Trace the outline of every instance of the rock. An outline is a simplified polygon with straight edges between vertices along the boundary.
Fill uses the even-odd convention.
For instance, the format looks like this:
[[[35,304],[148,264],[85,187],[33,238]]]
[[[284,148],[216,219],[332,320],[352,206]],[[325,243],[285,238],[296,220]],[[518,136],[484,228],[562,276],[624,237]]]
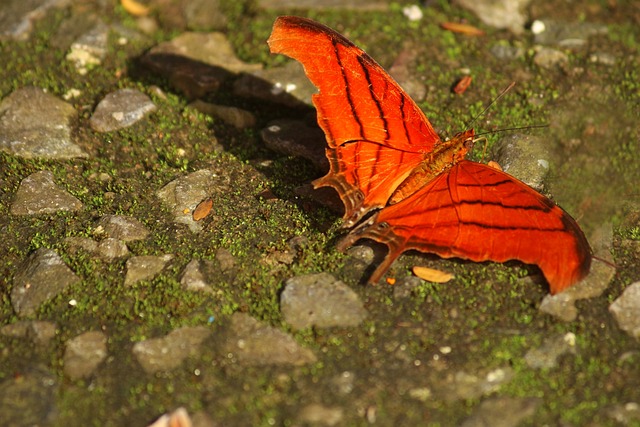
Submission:
[[[573,22],[559,22],[549,19],[543,20],[536,20],[532,22],[532,32],[534,35],[534,43],[542,45],[554,45],[569,48],[574,48],[583,46],[586,44],[589,37],[597,35],[604,35],[608,33],[608,29],[606,25],[577,20]]]
[[[309,404],[302,408],[298,414],[298,422],[305,424],[320,425],[333,426],[338,425],[343,421],[344,415],[343,409],[339,407],[330,407],[315,403],[316,404]]]
[[[525,361],[529,367],[537,369],[552,368],[557,366],[559,357],[568,354],[576,354],[576,335],[570,332],[569,333],[557,335],[547,338],[540,347],[529,350],[524,357]]]
[[[161,75],[168,80],[169,84],[190,99],[200,98],[209,93],[214,92],[225,82],[233,76],[233,73],[220,67],[203,63],[197,60],[186,57],[173,53],[166,53],[156,50],[155,53],[150,52],[144,55],[141,59],[141,64],[151,72]]]
[[[124,242],[120,240],[112,238],[106,238],[98,242],[86,237],[80,237],[76,236],[65,238],[65,242],[69,247],[70,250],[75,253],[79,249],[83,250],[99,257],[104,260],[111,261],[115,259],[126,257],[129,253],[128,248]]]
[[[155,105],[147,95],[135,89],[120,89],[120,90],[110,93],[102,100],[98,104],[90,120],[90,124],[93,130],[100,132],[109,132],[129,127],[141,120],[147,115],[157,109]]]
[[[202,113],[218,119],[239,129],[249,128],[255,126],[256,120],[255,116],[250,112],[236,107],[222,106],[197,100],[188,105],[191,107],[196,109]]]
[[[7,39],[11,39],[23,41],[28,39],[32,32],[35,23],[46,16],[50,10],[62,8],[69,4],[71,0],[3,0],[2,5],[2,13],[0,17],[0,40]]]
[[[511,134],[502,138],[494,145],[493,150],[494,160],[499,163],[504,171],[517,178],[538,191],[542,190],[544,186],[544,180],[548,173],[552,156],[547,142],[541,138],[533,136],[516,134]]]
[[[136,256],[128,259],[126,265],[127,271],[124,282],[125,285],[131,285],[143,280],[151,279],[164,269],[168,262],[172,260],[174,256],[170,254],[166,254],[161,256]]]
[[[233,273],[236,268],[236,260],[231,252],[224,248],[220,248],[216,250],[215,257],[216,261],[218,262],[223,273]]]
[[[497,427],[517,427],[526,419],[532,416],[542,403],[542,399],[536,398],[495,397],[485,400],[476,407],[471,415],[461,423],[461,427],[484,427],[488,426]]]
[[[73,254],[77,253],[79,248],[80,249],[90,253],[97,253],[98,244],[92,239],[87,237],[71,236],[65,238],[64,241],[67,244],[70,251]]]
[[[50,343],[56,332],[56,327],[55,323],[46,321],[35,321],[23,320],[0,327],[0,335],[21,338],[29,338],[36,346],[45,347]]]
[[[319,171],[325,172],[329,170],[329,164],[325,153],[326,141],[322,131],[316,124],[310,125],[301,121],[283,119],[270,122],[267,127],[262,130],[260,135],[263,141],[268,148],[278,153],[290,156],[305,158],[314,164]]]
[[[486,25],[499,29],[507,29],[516,34],[520,34],[524,32],[524,24],[527,22],[528,18],[525,12],[531,0],[458,0],[457,3],[464,8],[469,10],[473,13]]]
[[[615,267],[613,267],[612,252],[612,245],[613,231],[611,223],[602,225],[599,229],[594,232],[589,240],[592,246],[593,252],[595,256],[592,260],[591,270],[588,276],[580,282],[561,292],[555,295],[546,295],[540,305],[539,310],[564,321],[574,321],[578,313],[575,303],[577,300],[597,297],[603,293],[615,275]]]
[[[83,204],[76,198],[55,184],[53,173],[49,171],[41,171],[32,174],[23,179],[16,193],[16,197],[10,208],[10,213],[14,215],[23,215],[46,214],[61,211],[77,211],[83,208]]]
[[[407,42],[403,47],[389,69],[388,72],[413,100],[418,103],[424,101],[426,97],[427,91],[426,85],[418,78],[414,75],[415,63],[418,55],[419,49]]]
[[[568,55],[561,51],[554,49],[546,47],[539,47],[536,52],[533,58],[533,63],[542,68],[549,69],[565,66],[569,63],[569,59]]]
[[[609,310],[614,317],[619,327],[624,331],[635,338],[640,338],[640,282],[635,282],[627,287],[621,295],[609,306]]]
[[[188,28],[194,30],[202,32],[206,31],[217,30],[223,31],[227,29],[228,18],[224,13],[220,0],[192,0],[185,5],[185,12]]]
[[[47,93],[43,89],[35,87],[27,87],[14,91],[0,102],[0,150],[25,158],[66,159],[81,157],[85,158],[89,156],[72,141],[70,122],[76,119],[77,114],[73,106]]]
[[[492,55],[501,60],[510,61],[518,59],[523,57],[525,52],[523,47],[517,46],[512,46],[509,42],[500,40],[489,49]]]
[[[97,254],[102,258],[108,261],[128,256],[129,252],[128,248],[124,242],[120,240],[112,238],[106,238],[98,243],[97,248]]]
[[[99,331],[91,331],[82,334],[68,341],[67,341],[63,358],[64,372],[70,379],[75,380],[91,376],[97,367],[103,362],[107,355],[107,339],[106,335]]]
[[[149,339],[136,343],[133,347],[133,354],[143,368],[147,373],[152,374],[161,371],[169,371],[181,365],[186,358],[198,354],[201,346],[205,339],[209,337],[212,332],[209,328],[202,326],[195,327],[184,327],[176,329],[164,337]]]
[[[354,388],[354,384],[356,376],[353,371],[344,371],[331,379],[331,386],[335,392],[341,395],[347,395],[351,393]]]
[[[364,320],[367,314],[362,302],[356,293],[342,282],[337,280],[331,275],[327,273],[320,273],[294,277],[287,280],[284,289],[280,297],[280,305],[283,316],[286,322],[296,329],[300,329],[313,326],[322,327],[340,327],[357,326]]]
[[[109,27],[102,22],[98,22],[71,44],[69,53],[66,55],[66,59],[72,62],[80,75],[85,75],[90,68],[101,64],[107,53],[108,43]]]
[[[207,197],[213,192],[215,175],[212,171],[203,169],[172,181],[156,192],[157,196],[167,205],[174,215],[174,223],[187,225],[192,232],[196,233],[201,231],[203,226],[201,222],[193,221],[192,212],[200,202]]]
[[[145,239],[148,235],[149,231],[146,226],[136,219],[132,217],[123,215],[104,215],[98,222],[96,230],[96,233],[103,232],[109,237],[127,242]]]
[[[185,32],[168,42],[162,43],[152,48],[149,52],[150,55],[159,54],[170,54],[183,57],[203,63],[208,65],[222,68],[232,73],[249,72],[261,69],[262,64],[250,64],[242,61],[237,57],[231,44],[228,40],[225,34],[218,32],[202,33],[196,32]]]
[[[510,381],[514,375],[513,368],[506,366],[504,367],[495,369],[489,372],[483,377],[467,373],[463,371],[459,371],[447,378],[444,388],[444,398],[450,401],[461,399],[474,399],[493,392],[497,390],[504,384]]]
[[[210,277],[210,272],[214,271],[214,266],[212,261],[208,260],[197,260],[195,259],[189,262],[183,271],[180,281],[181,285],[186,289],[192,291],[197,291],[212,292],[213,290],[208,282],[206,278]]]
[[[625,402],[627,403],[614,405],[607,410],[607,415],[618,423],[617,425],[626,426],[636,426],[640,421],[640,404],[633,402]]]
[[[316,357],[311,350],[302,347],[289,335],[279,330],[261,323],[244,313],[234,313],[231,318],[231,324],[227,339],[221,347],[223,354],[230,354],[228,357],[242,365],[252,366],[273,365],[291,365],[298,366],[316,362]]]
[[[5,380],[0,383],[0,412],[2,416],[2,424],[6,426],[34,426],[55,425],[58,413],[56,406],[56,401],[59,391],[59,385],[57,381],[57,376],[44,367],[37,366],[19,375],[8,375]]]
[[[33,252],[18,268],[13,280],[13,286],[11,290],[11,302],[16,313],[20,317],[26,317],[34,314],[36,309],[44,302],[56,296],[70,286],[79,282],[80,278],[73,273],[64,263],[58,254],[52,249],[40,248]]]
[[[306,76],[301,64],[296,61],[291,61],[281,67],[264,70],[259,70],[249,73],[243,73],[239,78],[234,81],[233,87],[233,91],[235,95],[244,97],[260,99],[292,107],[300,107],[305,105],[312,106],[311,96],[318,91],[316,88],[309,80]]]

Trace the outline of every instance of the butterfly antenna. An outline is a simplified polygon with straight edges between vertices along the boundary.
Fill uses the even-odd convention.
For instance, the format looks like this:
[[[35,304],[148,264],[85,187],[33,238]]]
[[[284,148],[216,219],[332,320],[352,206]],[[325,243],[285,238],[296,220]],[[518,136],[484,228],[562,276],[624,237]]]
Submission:
[[[473,123],[474,123],[482,116],[499,100],[509,91],[515,86],[515,82],[511,82],[508,86],[501,91],[501,93],[496,96],[481,112],[471,119],[469,123],[467,123],[466,128],[470,128]]]

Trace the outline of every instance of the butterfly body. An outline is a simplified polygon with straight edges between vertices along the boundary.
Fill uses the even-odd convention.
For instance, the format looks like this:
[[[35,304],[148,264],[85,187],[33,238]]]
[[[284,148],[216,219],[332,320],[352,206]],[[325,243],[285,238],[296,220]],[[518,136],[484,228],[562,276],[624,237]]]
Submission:
[[[268,42],[272,52],[285,54],[301,62],[308,77],[320,91],[313,96],[319,125],[324,131],[328,145],[326,152],[330,167],[328,174],[312,182],[315,188],[327,186],[335,188],[345,205],[344,226],[353,229],[337,246],[341,251],[364,238],[384,243],[390,250],[368,281],[376,283],[402,252],[413,249],[447,258],[454,257],[472,260],[502,262],[514,259],[539,266],[548,282],[552,293],[559,292],[586,276],[590,268],[591,252],[588,242],[574,219],[550,200],[511,176],[494,168],[464,159],[473,141],[474,130],[461,132],[449,140],[441,140],[422,111],[389,75],[373,59],[343,36],[325,26],[305,18],[286,16],[277,19]]]

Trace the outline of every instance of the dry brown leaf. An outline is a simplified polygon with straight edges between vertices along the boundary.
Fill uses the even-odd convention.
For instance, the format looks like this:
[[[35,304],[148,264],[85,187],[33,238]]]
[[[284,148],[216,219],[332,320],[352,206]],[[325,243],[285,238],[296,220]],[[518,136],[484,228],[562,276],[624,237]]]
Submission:
[[[473,26],[466,24],[450,22],[444,22],[440,24],[440,27],[446,30],[466,35],[473,36],[481,36],[485,35],[485,32]]]
[[[121,4],[125,10],[129,13],[134,16],[147,16],[150,12],[150,8],[134,0],[121,0]]]
[[[194,221],[199,221],[205,218],[211,211],[213,204],[212,198],[207,198],[200,202],[194,210],[192,216]]]
[[[453,92],[457,94],[462,94],[467,90],[470,85],[472,81],[472,76],[468,75],[465,75],[457,81],[453,88]]]
[[[414,266],[412,270],[415,275],[420,278],[427,281],[437,283],[445,283],[451,280],[454,276],[453,274],[446,272],[426,267],[418,266]]]

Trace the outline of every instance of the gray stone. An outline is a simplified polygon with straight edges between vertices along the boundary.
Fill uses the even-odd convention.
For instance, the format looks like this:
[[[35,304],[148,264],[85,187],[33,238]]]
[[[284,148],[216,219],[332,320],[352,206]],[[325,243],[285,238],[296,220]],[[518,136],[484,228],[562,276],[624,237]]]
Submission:
[[[194,259],[188,263],[183,272],[180,281],[181,285],[186,289],[192,291],[209,292],[213,292],[211,285],[207,280],[207,277],[210,277],[210,272],[214,270],[214,265],[212,261],[208,260],[200,260]]]
[[[508,173],[517,178],[538,191],[542,190],[544,186],[544,180],[548,173],[552,157],[547,140],[535,136],[516,134],[509,134],[500,139],[493,147],[494,160],[499,163],[504,172]]]
[[[13,280],[13,286],[11,290],[11,302],[16,313],[20,317],[25,317],[34,314],[38,306],[62,292],[68,287],[80,281],[79,277],[74,274],[64,263],[58,254],[52,249],[40,248],[32,253],[18,268]]]
[[[249,64],[238,59],[232,46],[225,34],[218,32],[205,33],[185,32],[168,42],[162,43],[156,46],[150,50],[149,54],[173,54],[195,60],[208,65],[220,67],[233,73],[248,72],[254,71],[262,68],[262,64]]]
[[[525,53],[524,48],[517,46],[513,46],[506,41],[502,41],[502,40],[490,47],[490,51],[492,55],[501,60],[509,61],[518,59],[523,57]]]
[[[393,63],[387,71],[409,96],[417,103],[424,101],[427,94],[427,89],[422,79],[416,76],[414,71],[416,67],[417,59],[419,55],[419,48],[408,42],[403,45],[402,49],[398,54]]]
[[[193,220],[192,212],[200,202],[212,193],[214,185],[215,174],[209,170],[203,169],[174,180],[167,184],[156,193],[159,198],[169,207],[173,214],[175,223],[187,225],[192,232],[196,233],[201,231],[203,226],[201,222]]]
[[[444,394],[445,399],[452,401],[460,399],[470,399],[477,398],[496,391],[504,384],[509,382],[513,378],[514,374],[512,367],[506,366],[489,371],[485,376],[472,374],[463,371],[459,371],[447,378],[444,384]]]
[[[0,102],[0,150],[22,157],[27,158],[66,159],[89,156],[72,141],[70,122],[76,118],[77,114],[73,106],[47,93],[43,89],[35,87],[26,87],[15,91]]]
[[[613,264],[612,255],[612,249],[613,229],[611,223],[602,225],[599,229],[594,232],[589,240],[592,246],[593,252],[595,256],[592,260],[591,270],[588,276],[579,282],[561,292],[554,295],[546,295],[539,306],[539,310],[543,312],[551,315],[558,319],[569,322],[575,320],[578,314],[578,310],[575,304],[577,300],[597,297],[604,292],[615,275],[616,270]]]
[[[546,47],[541,47],[537,49],[532,61],[539,67],[547,69],[551,69],[560,66],[566,66],[569,62],[569,56],[562,51]]]
[[[126,257],[129,253],[128,248],[124,242],[118,239],[112,238],[107,238],[103,239],[98,242],[86,237],[73,236],[65,238],[65,242],[69,247],[69,248],[74,254],[79,249],[83,250],[99,257],[107,261],[111,261],[118,258]]]
[[[185,13],[187,21],[187,25],[189,29],[199,31],[226,30],[228,20],[221,7],[221,0],[192,0],[185,5]]]
[[[65,59],[72,61],[79,74],[83,75],[87,73],[90,68],[101,64],[107,53],[108,43],[109,27],[102,22],[98,22],[71,44],[70,50]]]
[[[284,318],[294,329],[300,329],[312,326],[323,327],[331,327],[338,326],[342,327],[355,326],[361,323],[367,315],[362,302],[356,293],[342,282],[337,280],[331,275],[327,273],[320,273],[294,277],[288,280],[280,298],[280,306]]]
[[[299,107],[305,105],[312,105],[311,96],[317,92],[316,88],[306,76],[302,65],[296,61],[291,61],[281,67],[273,68],[262,70],[257,70],[250,73],[245,73],[235,80],[233,86],[233,91],[235,95],[266,100],[292,107]]]
[[[576,354],[576,335],[570,332],[558,335],[547,338],[539,348],[535,348],[528,351],[524,358],[527,365],[535,369],[552,368],[557,366],[559,357],[568,354]]]
[[[534,23],[538,30],[534,32],[534,41],[536,44],[549,45],[555,45],[567,48],[580,47],[586,44],[589,37],[597,35],[604,35],[608,33],[607,25],[577,20],[570,22],[560,22],[549,19],[537,20]]]
[[[307,122],[285,119],[270,122],[261,132],[261,137],[266,146],[273,151],[289,156],[302,157],[312,162],[319,171],[326,171],[329,169],[329,164],[325,153],[326,141],[322,130],[316,126],[310,126]]]
[[[133,347],[133,354],[146,372],[152,374],[161,371],[168,371],[180,366],[187,357],[198,354],[203,341],[210,336],[212,332],[209,328],[202,326],[195,327],[184,327],[176,329],[163,337],[150,339],[136,343]]]
[[[243,129],[253,127],[256,123],[256,118],[251,112],[235,107],[226,106],[203,102],[202,100],[197,100],[188,105],[202,113],[218,119],[239,129]]]
[[[316,357],[311,350],[302,347],[289,335],[279,330],[264,324],[243,313],[234,313],[231,318],[231,324],[228,336],[221,348],[228,358],[236,361],[240,364],[250,366],[277,365],[293,365],[298,366],[316,362]]]
[[[146,239],[150,231],[139,221],[133,217],[122,215],[105,215],[98,221],[98,229],[102,231],[109,237],[127,242]]]
[[[48,171],[41,171],[32,174],[23,179],[16,193],[16,197],[10,208],[10,213],[16,215],[28,215],[54,213],[60,211],[76,211],[82,209],[83,205],[79,200],[55,184],[52,172]]]
[[[461,425],[461,427],[517,427],[526,419],[532,416],[538,407],[542,404],[542,400],[537,398],[494,397],[486,400],[476,407],[473,412]]]
[[[0,11],[0,39],[5,39],[9,38],[17,40],[26,40],[31,35],[35,22],[46,16],[50,9],[61,8],[69,4],[71,0],[2,0],[2,7]]]
[[[640,282],[635,282],[627,287],[621,295],[609,306],[609,310],[614,317],[619,327],[630,335],[636,338],[640,338]]]
[[[215,257],[216,261],[218,262],[223,273],[228,273],[234,271],[236,266],[236,260],[231,252],[224,248],[220,248],[216,250]]]
[[[126,257],[129,253],[128,248],[124,242],[118,239],[110,238],[106,238],[98,243],[97,248],[97,254],[103,259],[109,261],[120,258]]]
[[[164,269],[168,262],[173,259],[174,256],[170,254],[166,254],[161,256],[136,256],[128,259],[126,265],[127,271],[124,283],[126,285],[131,285],[139,281],[144,280],[151,279]]]
[[[38,426],[55,425],[58,412],[56,405],[56,400],[58,393],[58,384],[55,375],[44,367],[37,366],[31,368],[17,376],[11,375],[7,376],[5,380],[0,383],[0,414],[2,414],[2,425],[7,426]]]
[[[527,22],[528,18],[525,12],[531,0],[458,0],[457,4],[472,12],[486,25],[499,29],[507,29],[516,34],[520,34],[524,32],[524,24]]]
[[[71,253],[75,254],[79,249],[91,253],[98,253],[98,243],[92,239],[87,237],[73,236],[65,237],[64,241],[68,246]]]
[[[618,423],[617,425],[626,426],[637,426],[640,422],[640,405],[636,402],[625,402],[627,403],[614,405],[607,410],[607,415]]]
[[[37,346],[43,347],[47,346],[55,335],[56,330],[56,326],[54,322],[22,320],[0,327],[0,335],[19,338],[28,338]]]
[[[99,102],[90,120],[90,124],[93,129],[98,132],[110,132],[128,127],[143,119],[147,115],[157,109],[155,105],[147,95],[135,89],[121,89],[107,95],[104,99]]]
[[[74,338],[67,341],[63,358],[64,372],[70,379],[75,380],[91,376],[97,367],[103,362],[107,355],[107,338],[105,334],[99,331],[90,331],[82,334]]]
[[[313,403],[302,408],[298,414],[298,421],[305,424],[320,425],[333,426],[340,425],[344,417],[344,410],[339,407],[331,407],[315,403]]]

